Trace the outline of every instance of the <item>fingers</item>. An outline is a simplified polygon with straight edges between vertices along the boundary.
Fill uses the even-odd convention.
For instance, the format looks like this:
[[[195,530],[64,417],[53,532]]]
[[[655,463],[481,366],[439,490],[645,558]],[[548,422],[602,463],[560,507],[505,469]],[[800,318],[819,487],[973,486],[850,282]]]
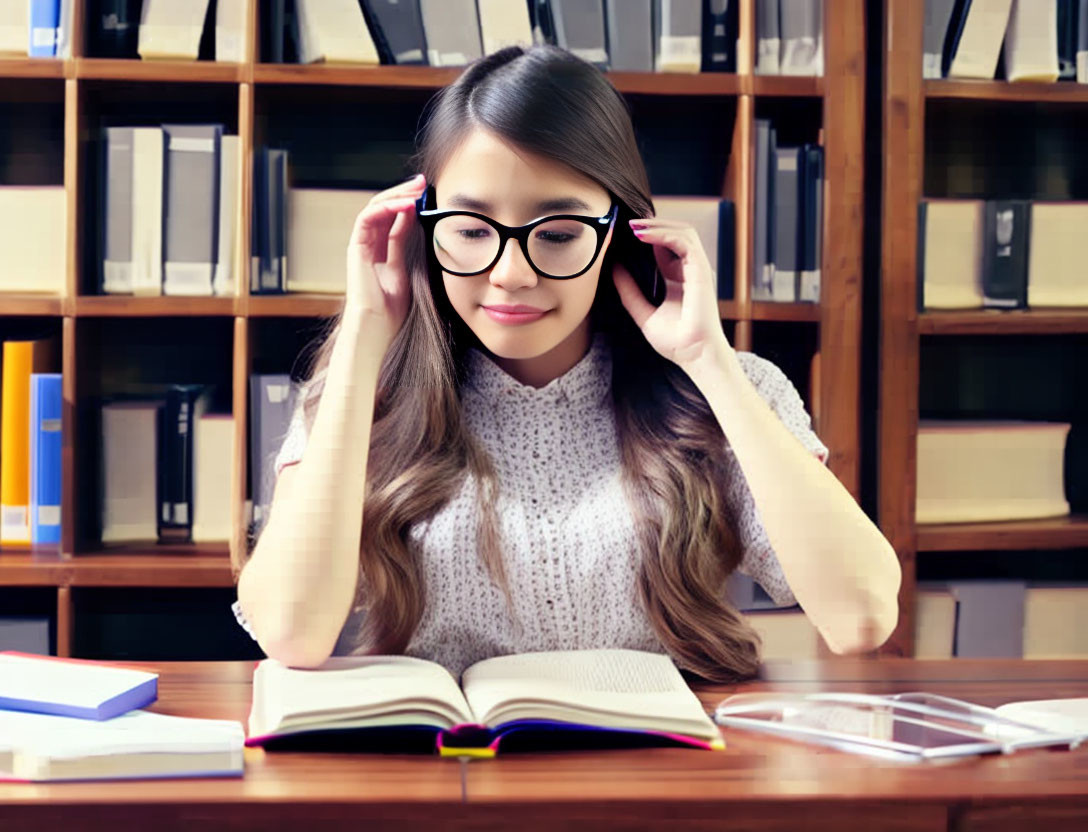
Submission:
[[[662,271],[671,270],[675,259],[679,258],[689,263],[699,262],[705,265],[709,274],[710,266],[706,253],[696,232],[690,225],[676,222],[664,225],[668,221],[650,220],[654,225],[633,225],[632,230],[638,239],[654,246],[655,257]]]
[[[638,326],[642,328],[645,322],[655,311],[655,307],[645,298],[631,274],[622,264],[616,263],[613,267],[613,279],[622,303]]]
[[[390,234],[398,217],[411,214],[417,197],[423,192],[425,182],[421,176],[375,195],[363,210],[357,215],[349,241],[349,247],[360,248],[360,255],[372,262],[387,262],[389,255],[388,246]],[[410,220],[409,216],[399,227],[404,231]],[[403,256],[403,252],[397,252],[395,242],[393,256]]]

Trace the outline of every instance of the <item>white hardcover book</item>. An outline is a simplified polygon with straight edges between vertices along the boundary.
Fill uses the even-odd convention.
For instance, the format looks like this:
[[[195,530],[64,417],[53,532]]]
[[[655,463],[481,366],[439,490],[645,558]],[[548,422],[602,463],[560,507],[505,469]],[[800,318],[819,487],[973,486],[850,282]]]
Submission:
[[[1001,49],[1010,16],[1013,0],[972,0],[967,18],[963,25],[962,32],[950,65],[948,77],[987,80],[994,78]]]
[[[182,3],[175,0],[143,0],[138,39],[138,53],[143,60],[196,60],[199,52],[199,46],[208,12],[210,0],[188,0]]]
[[[103,721],[56,715],[0,710],[0,778],[33,782],[191,777],[240,776],[244,771],[245,728],[240,722],[176,716],[137,709]]]
[[[1088,585],[1068,585],[1064,586],[1029,586],[1025,593],[1024,612],[1023,659],[1088,659]]]
[[[222,129],[220,124],[206,125],[163,125],[167,143],[165,206],[165,242],[163,276],[163,294],[174,296],[211,296],[218,254],[216,244],[218,220],[214,213],[218,209],[219,163]]]
[[[217,245],[217,256],[213,281],[213,294],[219,296],[233,296],[236,292],[236,282],[234,274],[238,244],[240,219],[239,212],[241,183],[240,176],[240,144],[238,135],[225,135],[221,137],[219,183],[219,201]]]
[[[0,292],[38,292],[61,293],[64,285],[66,240],[66,199],[64,186],[9,186],[0,186]]]
[[[204,413],[194,421],[193,454],[193,499],[192,540],[196,542],[229,542],[231,535],[231,472],[233,453],[233,417],[229,414]]]
[[[754,73],[761,75],[777,75],[780,71],[781,43],[779,0],[753,0],[755,15],[756,55]]]
[[[1067,516],[1071,510],[1063,489],[1064,449],[1071,424],[1016,420],[943,420],[921,419],[918,426],[916,513],[916,523],[959,523],[1035,519]]]
[[[133,129],[132,251],[132,294],[152,296],[162,294],[163,274],[163,203],[165,188],[165,145],[164,132],[161,127],[141,127]]]
[[[113,402],[103,405],[101,414],[102,434],[102,542],[157,540],[157,495],[158,405],[154,402]]]
[[[1088,306],[1088,263],[1084,251],[1085,232],[1088,227],[1088,202],[1034,202],[1031,208],[1027,301],[1029,307],[1075,307]]]
[[[29,6],[27,0],[0,0],[0,56],[7,57],[20,57],[24,58],[28,56]]]
[[[1015,82],[1019,81],[1056,82],[1059,74],[1057,30],[1058,21],[1057,0],[1014,0],[1004,42],[1005,67],[1007,80]]]
[[[925,309],[962,309],[983,307],[984,293],[982,282],[984,221],[985,203],[980,200],[951,200],[936,199],[925,201],[925,214],[923,268],[923,293]]]
[[[291,265],[286,281],[286,291],[339,294],[345,291],[344,253],[355,219],[377,192],[365,190],[291,188],[288,193],[287,216],[287,252]]]
[[[379,55],[360,6],[357,0],[296,0],[296,16],[299,33],[299,63],[306,64],[319,62],[376,65],[380,63]]]
[[[509,45],[521,45],[529,48],[533,43],[533,37],[527,4],[523,2],[509,2],[509,0],[478,0],[478,7],[484,53],[489,54]]]
[[[245,61],[245,47],[247,0],[216,0],[215,49],[215,61],[220,62],[241,63]]]

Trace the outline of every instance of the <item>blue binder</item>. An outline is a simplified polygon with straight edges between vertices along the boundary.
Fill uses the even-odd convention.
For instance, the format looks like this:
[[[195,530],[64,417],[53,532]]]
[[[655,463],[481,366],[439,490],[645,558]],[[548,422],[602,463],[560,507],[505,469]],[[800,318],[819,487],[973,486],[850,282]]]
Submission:
[[[61,538],[62,406],[63,402],[61,374],[32,374],[30,397],[30,510],[32,543],[59,543]]]

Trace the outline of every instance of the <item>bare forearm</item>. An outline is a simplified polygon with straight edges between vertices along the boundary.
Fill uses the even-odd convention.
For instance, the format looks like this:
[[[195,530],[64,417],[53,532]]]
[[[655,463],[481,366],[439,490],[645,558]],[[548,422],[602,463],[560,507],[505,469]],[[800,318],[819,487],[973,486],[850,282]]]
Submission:
[[[320,401],[301,461],[297,464],[289,494],[276,494],[266,525],[239,582],[239,598],[266,653],[277,652],[296,665],[316,662],[329,654],[350,610],[357,586],[359,551],[368,454],[380,357],[360,334],[360,323],[346,317],[332,353]]]
[[[838,479],[796,439],[747,378],[729,344],[685,369],[706,397],[732,447],[757,506],[768,537],[798,602],[835,652],[853,652],[875,648],[887,638],[896,624],[900,570],[895,551]]]

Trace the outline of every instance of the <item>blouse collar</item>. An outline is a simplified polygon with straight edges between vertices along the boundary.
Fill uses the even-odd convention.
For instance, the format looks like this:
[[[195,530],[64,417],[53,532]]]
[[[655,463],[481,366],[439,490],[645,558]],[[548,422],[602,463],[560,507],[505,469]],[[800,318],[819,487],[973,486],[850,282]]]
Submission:
[[[499,398],[530,402],[553,402],[565,400],[573,404],[584,401],[597,402],[611,390],[612,365],[610,348],[605,333],[595,332],[589,350],[581,360],[565,373],[540,388],[524,384],[509,374],[478,348],[470,348],[466,354],[467,368],[466,386],[488,398]]]

